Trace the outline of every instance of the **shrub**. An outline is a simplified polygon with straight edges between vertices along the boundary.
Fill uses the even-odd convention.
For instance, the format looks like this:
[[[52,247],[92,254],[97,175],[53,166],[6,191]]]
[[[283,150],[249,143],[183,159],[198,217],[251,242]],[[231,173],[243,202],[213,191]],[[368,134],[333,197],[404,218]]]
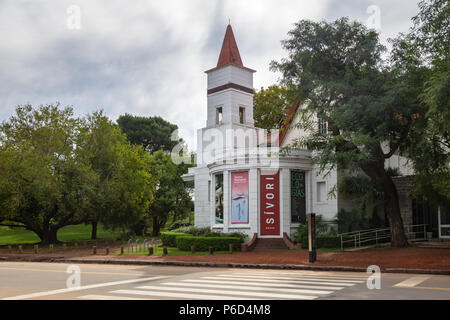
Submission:
[[[184,236],[188,235],[186,233],[168,232],[164,232],[162,233],[161,234],[161,239],[162,243],[164,246],[175,247],[176,245],[176,237],[179,236]]]
[[[187,226],[189,227],[184,227],[176,229],[175,231],[179,233],[183,233],[188,234],[195,236],[212,237],[236,237],[240,238],[243,243],[246,240],[247,236],[245,233],[238,232],[230,233],[224,233],[213,231],[208,227],[199,228],[192,226]]]
[[[329,225],[329,223],[326,223],[323,219],[321,215],[316,215],[316,239],[317,237],[326,236],[337,236],[335,228]],[[305,239],[307,242],[308,234],[308,227],[307,223],[305,224],[300,224],[297,230],[293,235],[293,241],[296,243],[304,243]]]
[[[218,237],[196,236],[177,236],[176,239],[176,246],[179,250],[186,251],[190,251],[192,245],[196,247],[196,251],[208,251],[208,247],[213,247],[217,251],[223,251],[229,249],[229,244],[233,244],[233,250],[240,250],[241,239],[237,237]]]

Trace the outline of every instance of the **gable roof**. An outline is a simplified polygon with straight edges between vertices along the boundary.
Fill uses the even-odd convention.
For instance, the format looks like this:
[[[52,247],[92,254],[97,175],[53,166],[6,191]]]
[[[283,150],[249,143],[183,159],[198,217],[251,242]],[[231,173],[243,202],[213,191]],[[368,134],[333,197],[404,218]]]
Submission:
[[[280,123],[282,123],[279,133],[279,145],[281,146],[283,143],[285,138],[291,127],[296,114],[300,106],[300,101],[298,100],[296,101],[295,101],[293,105],[289,108],[287,110],[284,117],[280,120]]]

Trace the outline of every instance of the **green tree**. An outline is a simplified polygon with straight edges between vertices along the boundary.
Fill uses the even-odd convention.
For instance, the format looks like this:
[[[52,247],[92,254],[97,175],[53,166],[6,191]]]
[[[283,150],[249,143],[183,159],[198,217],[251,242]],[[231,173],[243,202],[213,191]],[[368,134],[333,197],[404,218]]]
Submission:
[[[448,150],[450,149],[450,49],[450,2],[443,0],[426,0],[419,3],[420,12],[413,18],[414,25],[408,34],[399,36],[394,42],[394,60],[398,66],[400,61],[405,73],[414,73],[418,68],[426,70],[424,85],[418,97],[426,108],[426,112],[418,123],[412,135],[414,142],[407,151],[414,164],[415,174],[415,186],[414,193],[416,197],[425,199],[440,204],[450,201],[450,158]]]
[[[79,120],[73,117],[73,112],[71,108],[59,109],[59,104],[42,106],[34,110],[30,105],[16,107],[16,114],[7,121],[3,122],[0,127],[0,171],[2,172],[0,180],[0,214],[4,220],[20,223],[38,235],[42,244],[57,243],[57,231],[64,226],[81,223],[83,218],[82,208],[86,205],[89,197],[91,176],[89,166],[78,158],[78,153],[76,141],[80,128]]]
[[[154,202],[150,205],[149,212],[149,216],[152,221],[152,236],[156,236],[160,234],[160,230],[164,227],[169,218],[170,214],[181,217],[192,211],[192,200],[188,192],[185,184],[180,175],[187,172],[187,165],[177,165],[173,163],[170,155],[160,150],[152,154],[151,164],[152,172],[158,179]]]
[[[279,129],[281,126],[283,117],[285,114],[286,108],[290,106],[293,102],[292,92],[290,92],[288,88],[274,85],[272,85],[265,89],[261,87],[260,91],[255,92],[254,97],[254,114],[255,126],[269,130],[274,128]]]
[[[386,159],[406,148],[411,142],[409,133],[425,110],[417,97],[423,82],[423,73],[418,70],[415,74],[394,72],[384,66],[381,54],[386,50],[379,42],[377,31],[368,29],[360,23],[341,18],[331,23],[323,22],[300,21],[289,33],[289,38],[281,43],[289,53],[289,57],[279,62],[272,62],[272,70],[281,71],[283,78],[282,85],[294,87],[303,103],[299,127],[311,133],[307,136],[299,138],[293,146],[320,151],[315,153],[313,161],[320,165],[321,172],[337,168],[344,170],[361,170],[384,192],[386,204],[385,208],[391,231],[391,245],[397,247],[408,246],[400,213],[397,190],[384,165]],[[317,130],[317,117],[327,121],[328,130]]]
[[[173,141],[171,138],[172,133],[178,128],[177,126],[168,122],[160,117],[146,117],[134,116],[126,114],[119,117],[117,121],[118,124],[127,137],[130,142],[135,145],[142,145],[145,150],[151,153],[160,150],[171,151],[178,141]]]
[[[144,217],[154,193],[154,179],[150,173],[148,154],[139,146],[131,146],[127,139],[118,126],[114,124],[101,112],[95,112],[84,119],[83,128],[78,144],[95,177],[91,195],[89,199],[89,206],[85,208],[86,221],[92,224],[91,239],[97,239],[97,226],[100,221],[106,226],[128,228]]]

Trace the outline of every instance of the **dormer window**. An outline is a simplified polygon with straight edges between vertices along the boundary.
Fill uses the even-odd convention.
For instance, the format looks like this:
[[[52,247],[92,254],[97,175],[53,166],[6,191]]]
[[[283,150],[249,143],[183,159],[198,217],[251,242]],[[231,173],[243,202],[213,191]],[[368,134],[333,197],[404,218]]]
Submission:
[[[239,107],[239,122],[240,124],[244,124],[245,118],[245,108],[243,107]]]
[[[217,107],[216,110],[216,123],[217,125],[221,125],[222,124],[223,116],[222,107]]]

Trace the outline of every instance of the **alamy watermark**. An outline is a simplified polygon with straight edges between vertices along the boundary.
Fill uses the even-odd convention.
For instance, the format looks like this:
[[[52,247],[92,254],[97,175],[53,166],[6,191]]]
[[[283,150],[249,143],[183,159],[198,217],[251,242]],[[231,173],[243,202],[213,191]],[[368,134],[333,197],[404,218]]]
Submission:
[[[376,265],[372,265],[367,268],[367,274],[371,274],[368,278],[366,282],[367,288],[370,290],[377,289],[381,289],[381,274],[380,267]]]
[[[80,30],[81,28],[81,8],[77,5],[70,5],[67,9],[66,11],[68,16],[67,15],[66,25],[69,30]]]
[[[378,31],[381,30],[381,10],[379,6],[375,5],[371,5],[367,7],[366,12],[369,16],[366,21],[366,26],[370,29],[374,29]]]
[[[71,275],[66,279],[66,287],[70,289],[80,288],[81,284],[81,270],[79,266],[75,265],[71,265],[67,267],[66,272],[66,273]]]
[[[236,128],[215,127],[213,128],[206,128],[198,131],[199,138],[198,140],[197,151],[193,157],[189,152],[185,143],[179,141],[177,130],[173,133],[171,139],[178,142],[171,152],[172,161],[176,164],[186,163],[187,164],[206,165],[214,163],[217,164],[243,164],[256,165],[270,169],[278,169],[280,152],[279,141],[279,130],[273,129],[269,131],[264,129],[258,128],[244,127]]]

